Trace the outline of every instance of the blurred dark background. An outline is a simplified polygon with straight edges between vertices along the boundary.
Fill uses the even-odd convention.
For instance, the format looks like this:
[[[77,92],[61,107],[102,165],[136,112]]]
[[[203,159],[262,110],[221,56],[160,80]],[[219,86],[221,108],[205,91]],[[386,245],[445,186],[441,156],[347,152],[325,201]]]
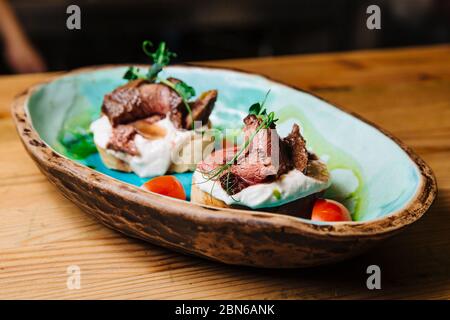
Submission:
[[[129,62],[148,62],[140,47],[142,40],[149,39],[155,42],[165,40],[173,51],[178,53],[178,62],[187,61],[221,59],[351,50],[366,48],[377,48],[411,46],[450,42],[450,0],[395,0],[373,1],[333,0],[235,0],[155,0],[151,1],[135,0],[116,0],[104,1],[96,0],[74,1],[52,0],[10,0],[9,2],[30,39],[45,60],[49,70],[65,70],[87,65]],[[66,29],[66,7],[72,3],[81,7],[81,30],[73,31]],[[367,30],[366,25],[366,7],[374,3],[381,7],[381,30]],[[1,58],[0,73],[13,72]]]

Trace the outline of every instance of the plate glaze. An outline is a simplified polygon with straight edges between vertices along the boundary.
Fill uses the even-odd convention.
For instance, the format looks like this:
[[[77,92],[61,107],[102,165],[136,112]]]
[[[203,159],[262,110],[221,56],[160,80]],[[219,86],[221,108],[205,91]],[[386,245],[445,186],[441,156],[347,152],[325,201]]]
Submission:
[[[60,188],[65,195],[83,209],[98,218],[105,224],[126,234],[177,250],[228,263],[268,267],[295,267],[321,264],[343,259],[360,252],[418,219],[432,203],[436,193],[435,179],[430,169],[418,156],[396,139],[382,130],[311,94],[258,75],[232,70],[190,66],[175,66],[165,69],[164,73],[184,80],[200,92],[210,89],[219,89],[219,98],[211,118],[214,128],[239,128],[249,106],[256,101],[260,101],[270,88],[267,104],[269,111],[274,111],[279,119],[277,124],[281,137],[289,132],[293,122],[300,123],[308,147],[326,161],[332,176],[332,186],[325,196],[344,202],[352,212],[355,222],[343,223],[319,223],[304,219],[261,212],[212,208],[167,198],[135,188],[147,180],[130,173],[123,173],[106,169],[96,153],[81,159],[74,158],[60,142],[61,135],[79,126],[85,126],[98,117],[103,95],[125,82],[121,79],[126,67],[84,69],[69,74],[44,85],[34,87],[16,99],[13,108],[13,114],[21,137],[28,151],[44,173]],[[177,175],[187,191],[190,190],[191,173]]]

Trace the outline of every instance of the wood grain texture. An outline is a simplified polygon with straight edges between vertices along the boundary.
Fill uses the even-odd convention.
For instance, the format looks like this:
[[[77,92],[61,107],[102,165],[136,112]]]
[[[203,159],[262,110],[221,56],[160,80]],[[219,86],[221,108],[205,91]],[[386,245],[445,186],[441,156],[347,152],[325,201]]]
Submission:
[[[62,197],[43,177],[26,154],[17,137],[8,114],[10,98],[31,84],[52,77],[48,75],[22,76],[0,78],[0,162],[0,220],[0,298],[304,298],[450,298],[449,264],[450,258],[450,46],[438,46],[426,48],[304,56],[219,62],[214,65],[236,67],[264,74],[314,92],[333,102],[361,115],[392,132],[418,152],[433,169],[438,180],[439,194],[433,206],[423,219],[401,234],[362,256],[346,262],[330,266],[303,270],[263,270],[227,266],[173,253],[120,235],[101,226]],[[369,264],[378,264],[382,270],[382,291],[368,291],[365,285],[366,269]],[[79,265],[82,271],[82,290],[68,290],[66,286],[66,267],[71,264]]]

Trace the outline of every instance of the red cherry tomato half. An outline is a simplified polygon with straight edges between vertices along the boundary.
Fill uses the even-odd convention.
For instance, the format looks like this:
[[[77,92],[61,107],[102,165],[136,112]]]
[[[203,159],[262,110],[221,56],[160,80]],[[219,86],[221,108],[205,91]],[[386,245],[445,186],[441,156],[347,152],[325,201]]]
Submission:
[[[346,207],[340,203],[336,201],[327,199],[316,199],[315,203],[313,208],[311,220],[318,221],[330,222],[347,221],[352,221],[351,215]]]
[[[172,176],[166,175],[168,176],[160,176],[152,179],[145,183],[142,187],[147,190],[153,192],[163,195],[183,200],[186,200],[186,195],[183,187],[179,180]]]

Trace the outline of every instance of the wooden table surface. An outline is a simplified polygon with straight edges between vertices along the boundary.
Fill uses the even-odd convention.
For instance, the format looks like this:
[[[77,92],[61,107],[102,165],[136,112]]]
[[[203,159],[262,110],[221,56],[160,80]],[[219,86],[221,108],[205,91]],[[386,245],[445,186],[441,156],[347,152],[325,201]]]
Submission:
[[[434,204],[421,220],[397,236],[386,241],[366,254],[339,264],[308,269],[286,270],[267,270],[229,266],[179,254],[124,236],[99,224],[63,197],[38,170],[21,145],[10,118],[9,108],[12,98],[32,84],[51,78],[54,74],[0,76],[0,298],[17,299],[37,298],[64,299],[163,299],[167,298],[178,299],[292,299],[401,298],[450,299],[450,45],[429,47],[333,54],[295,56],[213,62],[208,64],[233,67],[261,73],[311,91],[362,116],[392,132],[417,151],[433,169],[438,181],[439,192]],[[366,288],[366,267],[372,264],[380,265],[382,289],[371,291]],[[67,268],[70,264],[81,267],[81,290],[67,290]]]

